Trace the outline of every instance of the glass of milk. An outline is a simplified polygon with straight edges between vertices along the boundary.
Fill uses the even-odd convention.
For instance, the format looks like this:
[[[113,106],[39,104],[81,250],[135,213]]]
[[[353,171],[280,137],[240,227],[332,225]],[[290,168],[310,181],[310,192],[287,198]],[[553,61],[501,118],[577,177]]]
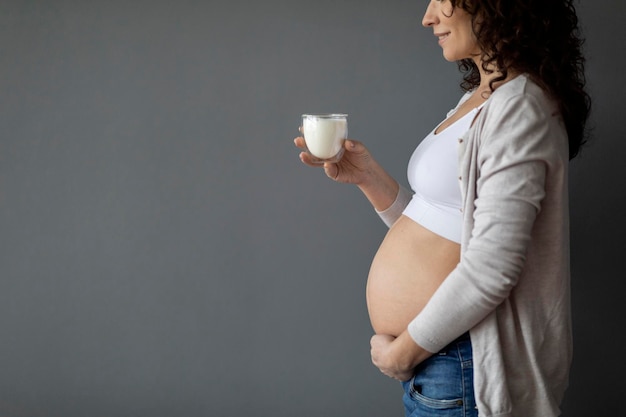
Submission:
[[[302,132],[306,145],[306,149],[314,163],[322,164],[326,162],[338,162],[343,155],[344,149],[344,143],[348,135],[347,114],[302,114]]]

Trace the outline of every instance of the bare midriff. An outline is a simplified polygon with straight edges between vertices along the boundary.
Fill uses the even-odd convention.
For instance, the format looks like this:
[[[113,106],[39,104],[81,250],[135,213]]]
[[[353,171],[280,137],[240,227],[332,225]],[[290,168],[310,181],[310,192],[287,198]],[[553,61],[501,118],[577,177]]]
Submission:
[[[391,227],[379,248],[372,262],[367,283],[367,305],[372,326],[376,333],[397,336],[405,330],[409,324],[424,307],[436,290],[458,263],[460,258],[460,245],[442,237],[425,228],[407,217],[401,216],[395,224]]]

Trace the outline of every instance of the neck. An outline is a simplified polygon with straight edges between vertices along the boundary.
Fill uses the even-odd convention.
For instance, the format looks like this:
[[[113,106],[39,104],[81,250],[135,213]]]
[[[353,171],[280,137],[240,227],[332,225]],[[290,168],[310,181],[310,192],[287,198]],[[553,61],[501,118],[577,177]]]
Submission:
[[[484,92],[491,93],[491,84],[493,80],[502,76],[503,75],[501,71],[496,69],[493,65],[486,68],[488,69],[483,68],[482,61],[475,61],[480,73],[480,84],[477,89],[477,91],[482,93]],[[505,78],[497,81],[493,83],[493,90],[497,89],[498,87],[514,78],[519,74],[515,71],[509,69]]]

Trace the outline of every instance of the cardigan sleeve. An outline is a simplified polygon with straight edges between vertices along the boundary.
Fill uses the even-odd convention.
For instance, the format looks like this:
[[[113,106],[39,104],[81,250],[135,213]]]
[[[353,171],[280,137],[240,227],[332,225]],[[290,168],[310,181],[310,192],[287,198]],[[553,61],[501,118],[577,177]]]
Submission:
[[[417,344],[432,352],[437,352],[457,337],[475,326],[505,300],[516,285],[524,267],[534,223],[544,197],[547,171],[554,158],[561,158],[558,149],[560,137],[554,137],[554,122],[549,119],[554,116],[547,100],[540,102],[536,97],[521,93],[504,97],[494,94],[490,106],[485,106],[472,133],[478,150],[470,157],[475,158],[476,176],[474,183],[466,184],[475,194],[475,199],[464,199],[465,229],[460,262],[442,284],[422,311],[408,326],[408,331]]]
[[[390,228],[398,219],[410,201],[412,197],[412,193],[408,189],[401,185],[400,185],[398,193],[394,201],[391,206],[386,209],[382,211],[376,211],[376,212],[384,223]]]

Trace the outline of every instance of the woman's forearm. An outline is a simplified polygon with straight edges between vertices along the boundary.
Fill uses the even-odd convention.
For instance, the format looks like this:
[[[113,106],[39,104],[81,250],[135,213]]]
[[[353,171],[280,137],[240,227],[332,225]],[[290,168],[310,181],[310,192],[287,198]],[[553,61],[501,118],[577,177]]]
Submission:
[[[357,185],[370,202],[376,211],[381,212],[390,207],[396,199],[400,187],[397,181],[386,172],[381,166],[376,163],[371,169],[365,180]]]

